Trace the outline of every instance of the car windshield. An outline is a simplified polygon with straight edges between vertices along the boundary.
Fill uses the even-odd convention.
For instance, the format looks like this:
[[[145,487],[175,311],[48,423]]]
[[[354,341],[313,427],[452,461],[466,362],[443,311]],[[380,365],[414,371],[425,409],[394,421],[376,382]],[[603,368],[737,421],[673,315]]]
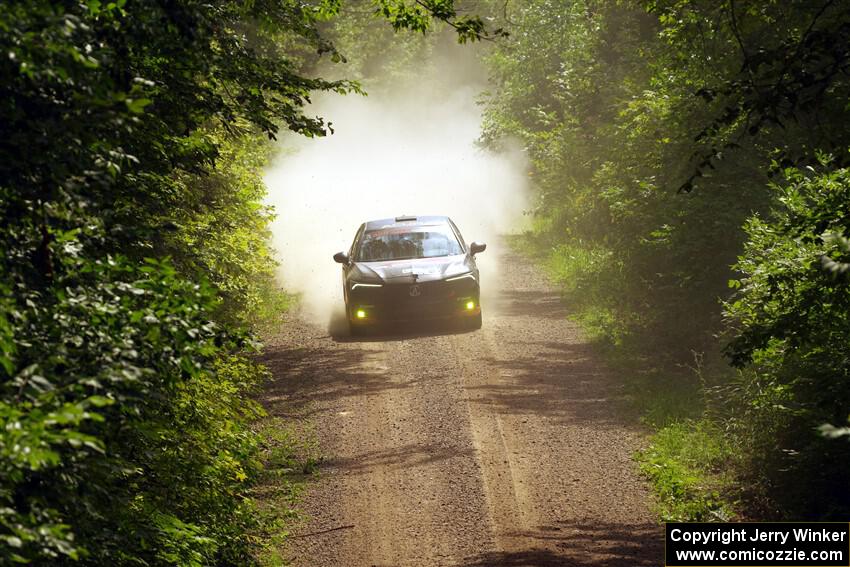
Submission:
[[[427,258],[463,254],[460,244],[449,226],[444,225],[391,227],[366,231],[363,235],[357,253],[356,260],[365,262],[410,259]]]

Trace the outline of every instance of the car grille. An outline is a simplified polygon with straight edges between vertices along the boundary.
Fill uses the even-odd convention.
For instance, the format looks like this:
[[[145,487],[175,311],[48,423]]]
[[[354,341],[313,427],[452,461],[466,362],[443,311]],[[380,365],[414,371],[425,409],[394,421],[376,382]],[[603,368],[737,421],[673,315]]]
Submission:
[[[355,306],[369,306],[375,317],[382,320],[403,320],[447,317],[461,312],[466,301],[472,299],[477,302],[478,296],[477,283],[473,280],[467,279],[453,282],[435,281],[416,283],[398,283],[370,289],[366,293],[354,295],[351,300]],[[415,285],[419,295],[411,294],[411,289]]]
[[[387,298],[391,298],[397,300],[406,300],[448,298],[456,295],[456,291],[453,287],[448,285],[443,281],[435,281],[412,284],[397,284],[385,286],[384,290]],[[418,296],[412,294],[411,291],[414,287],[418,289]]]

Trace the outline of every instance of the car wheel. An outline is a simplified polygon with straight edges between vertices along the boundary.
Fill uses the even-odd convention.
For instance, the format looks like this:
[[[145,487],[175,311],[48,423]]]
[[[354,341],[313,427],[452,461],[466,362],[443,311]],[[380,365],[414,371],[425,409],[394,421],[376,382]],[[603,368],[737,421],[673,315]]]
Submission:
[[[468,328],[472,330],[476,330],[482,328],[482,315],[480,312],[468,320]]]

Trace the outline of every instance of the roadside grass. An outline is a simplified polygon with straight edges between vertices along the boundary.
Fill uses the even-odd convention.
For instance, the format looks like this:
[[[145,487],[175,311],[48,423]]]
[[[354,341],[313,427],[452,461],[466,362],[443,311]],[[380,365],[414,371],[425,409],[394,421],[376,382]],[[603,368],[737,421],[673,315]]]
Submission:
[[[662,521],[730,521],[737,516],[735,509],[735,481],[728,466],[734,457],[735,446],[713,417],[717,412],[710,399],[706,399],[703,378],[703,370],[698,366],[673,369],[654,368],[651,361],[633,354],[635,349],[625,346],[615,349],[607,349],[606,361],[611,369],[622,376],[631,376],[624,386],[630,403],[640,415],[640,421],[651,430],[647,447],[637,452],[634,457],[642,474],[649,479],[656,497],[656,511]],[[636,374],[635,366],[642,371]]]
[[[259,456],[261,471],[251,492],[262,528],[252,536],[256,562],[263,567],[282,567],[288,565],[288,543],[292,530],[306,519],[297,507],[309,483],[318,479],[320,465],[323,461],[314,424],[311,420],[297,416],[285,419],[264,414],[251,425],[258,439],[260,448]],[[270,287],[264,290],[261,301],[252,321],[252,327],[255,334],[263,340],[272,337],[284,322],[285,316],[298,308],[300,295],[289,293],[278,287]]]
[[[651,432],[647,446],[634,455],[641,473],[649,479],[657,499],[657,513],[662,521],[724,521],[736,518],[735,481],[728,466],[735,454],[735,445],[718,424],[717,412],[705,395],[707,390],[706,377],[722,370],[703,368],[698,356],[692,366],[671,367],[662,363],[646,342],[631,340],[625,328],[640,322],[640,314],[628,315],[629,321],[623,321],[605,301],[617,295],[612,290],[625,288],[617,280],[619,270],[608,262],[606,251],[587,249],[575,244],[550,245],[531,232],[507,239],[510,246],[542,266],[552,281],[561,289],[563,301],[570,307],[571,316],[613,372],[625,377],[624,389],[629,403]]]
[[[620,344],[624,338],[625,322],[619,321],[612,306],[608,305],[605,298],[613,295],[609,289],[617,284],[618,270],[611,262],[610,254],[605,249],[584,247],[580,245],[560,243],[556,245],[547,244],[529,233],[510,238],[509,244],[523,254],[532,258],[543,267],[549,277],[560,289],[564,303],[569,306],[572,314],[571,318],[581,326],[588,340],[595,343],[615,346]]]
[[[254,332],[259,336],[263,337],[272,335],[282,322],[285,315],[298,306],[299,296],[285,291],[281,288],[269,286],[264,292],[255,312],[251,322]]]
[[[262,516],[263,532],[255,535],[256,557],[259,564],[268,567],[281,567],[287,565],[286,555],[288,539],[294,526],[306,519],[296,507],[308,483],[316,479],[322,459],[315,430],[310,422],[293,422],[275,417],[268,417],[253,424],[261,440],[263,469],[252,495],[257,503],[258,513]]]
[[[706,419],[673,422],[655,431],[651,438],[649,446],[636,454],[641,472],[649,479],[658,498],[657,511],[663,521],[697,521],[702,522],[729,521],[735,518],[734,507],[729,497],[733,481],[730,475],[724,471],[724,465],[732,457],[732,449],[723,434],[714,423]]]

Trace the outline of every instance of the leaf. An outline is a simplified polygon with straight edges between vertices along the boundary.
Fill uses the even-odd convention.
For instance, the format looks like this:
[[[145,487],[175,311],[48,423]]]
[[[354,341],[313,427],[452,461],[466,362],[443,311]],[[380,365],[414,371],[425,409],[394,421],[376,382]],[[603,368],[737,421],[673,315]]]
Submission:
[[[134,99],[128,98],[124,101],[129,111],[134,114],[142,114],[145,108],[152,103],[152,100],[146,98],[142,98]]]
[[[850,437],[850,427],[836,427],[831,424],[826,423],[818,427],[818,430],[822,436],[832,439],[835,439],[843,437]]]

